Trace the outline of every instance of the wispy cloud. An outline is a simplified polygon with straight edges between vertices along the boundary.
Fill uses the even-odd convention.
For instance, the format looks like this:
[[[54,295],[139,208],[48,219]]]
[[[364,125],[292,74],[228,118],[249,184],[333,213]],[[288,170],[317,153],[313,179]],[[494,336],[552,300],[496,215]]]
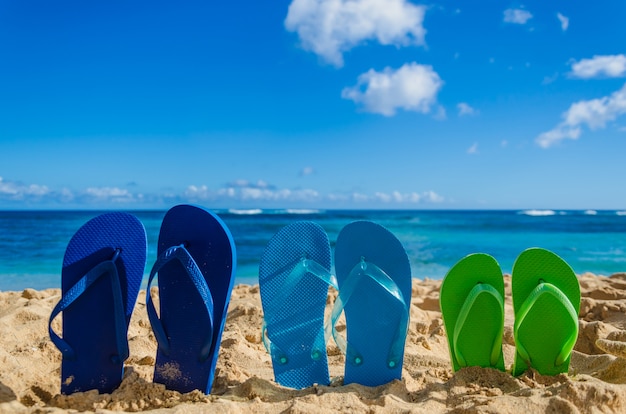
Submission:
[[[597,55],[590,59],[583,59],[577,62],[572,62],[572,69],[570,76],[577,78],[585,79],[603,77],[613,78],[624,77],[626,76],[626,55],[622,54],[617,55]]]
[[[383,45],[407,46],[412,45],[424,45],[426,31],[423,26],[425,6],[418,6],[406,0],[293,0],[289,7],[285,23],[286,30],[297,32],[304,49],[314,52],[325,61],[338,67],[343,66],[343,53],[360,44],[372,39]]]
[[[563,121],[551,130],[541,134],[536,139],[537,144],[544,148],[548,148],[565,139],[570,139],[575,140],[579,138],[582,132],[581,126],[585,125],[592,130],[605,128],[607,122],[612,121],[622,115],[626,114],[626,83],[622,88],[608,96],[596,99],[579,101],[571,105],[569,109],[562,115]]]
[[[436,102],[437,93],[443,85],[443,81],[431,66],[421,65],[414,62],[404,65],[396,70],[389,67],[380,72],[371,69],[367,72],[360,75],[356,86],[345,88],[342,92],[343,99],[349,99],[362,106],[365,111],[393,117],[398,109],[423,113],[429,113]]]
[[[550,84],[554,82],[558,79],[560,73],[556,72],[551,76],[545,76],[542,82],[542,85],[546,85]]]
[[[473,155],[478,154],[478,143],[474,143],[466,150],[467,154]]]
[[[460,102],[462,103],[457,104],[457,107],[459,116],[463,116],[476,115],[478,114],[478,111],[465,102]]]
[[[303,177],[304,176],[308,176],[314,174],[315,172],[314,168],[310,166],[303,167],[299,174],[299,176]]]
[[[504,22],[508,23],[519,24],[523,25],[527,23],[533,16],[531,13],[526,10],[522,9],[515,9],[511,8],[507,9],[503,12],[504,16]]]
[[[562,31],[566,31],[568,29],[569,25],[569,18],[560,13],[557,13],[557,17],[561,25],[561,27]]]

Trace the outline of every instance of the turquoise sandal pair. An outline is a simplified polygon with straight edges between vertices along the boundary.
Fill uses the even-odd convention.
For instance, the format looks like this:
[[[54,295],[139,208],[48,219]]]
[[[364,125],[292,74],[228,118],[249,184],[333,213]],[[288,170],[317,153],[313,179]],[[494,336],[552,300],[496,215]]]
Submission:
[[[512,272],[512,293],[515,316],[514,333],[516,352],[512,373],[517,376],[532,368],[544,375],[555,375],[568,372],[571,354],[578,336],[578,315],[580,304],[580,287],[576,276],[568,264],[552,252],[538,248],[531,248],[521,253],[515,262]],[[489,367],[505,371],[502,348],[504,321],[504,284],[501,269],[494,258],[485,254],[472,254],[463,259],[450,269],[442,284],[440,295],[440,305],[447,334],[453,371],[470,366]]]
[[[384,227],[368,221],[358,221],[345,226],[338,235],[335,251],[336,276],[331,273],[331,251],[327,233],[316,223],[302,221],[286,226],[271,239],[261,259],[259,273],[260,290],[264,314],[263,339],[271,356],[276,382],[284,386],[300,389],[317,384],[326,385],[330,383],[326,346],[331,335],[346,357],[344,384],[355,383],[375,387],[401,377],[405,340],[408,327],[411,290],[411,277],[409,260],[400,242]],[[339,291],[330,316],[325,322],[325,311],[329,287]],[[335,327],[341,313],[345,314],[347,340],[338,333]]]

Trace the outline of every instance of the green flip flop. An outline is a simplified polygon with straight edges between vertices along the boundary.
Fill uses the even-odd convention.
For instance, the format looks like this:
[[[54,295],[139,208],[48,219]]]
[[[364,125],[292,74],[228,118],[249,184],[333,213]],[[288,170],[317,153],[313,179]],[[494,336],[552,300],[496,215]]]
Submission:
[[[515,316],[514,333],[516,348],[516,356],[512,372],[516,377],[531,367],[543,375],[555,375],[568,372],[571,354],[578,336],[578,316],[580,305],[580,287],[577,277],[569,265],[557,255],[544,249],[533,248],[523,251],[515,262],[512,271],[512,293]]]
[[[477,253],[465,257],[451,268],[445,277],[440,290],[440,306],[448,339],[449,348],[454,372],[469,366],[490,367],[505,371],[502,348],[504,317],[504,283],[501,269],[494,258],[486,254]]]

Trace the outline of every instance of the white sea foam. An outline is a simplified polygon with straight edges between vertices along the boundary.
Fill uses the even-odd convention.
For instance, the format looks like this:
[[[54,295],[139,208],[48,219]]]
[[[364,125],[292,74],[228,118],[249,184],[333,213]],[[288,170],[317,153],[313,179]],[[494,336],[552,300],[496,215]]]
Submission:
[[[253,215],[262,214],[264,210],[258,209],[229,209],[228,212],[232,214],[243,215]]]
[[[531,216],[551,216],[556,214],[556,212],[552,210],[543,210],[533,209],[529,210],[525,210],[519,213]]]
[[[616,215],[621,216],[626,216],[626,211],[616,211]]]
[[[584,213],[586,215],[597,215],[597,211],[595,210],[585,210]]]

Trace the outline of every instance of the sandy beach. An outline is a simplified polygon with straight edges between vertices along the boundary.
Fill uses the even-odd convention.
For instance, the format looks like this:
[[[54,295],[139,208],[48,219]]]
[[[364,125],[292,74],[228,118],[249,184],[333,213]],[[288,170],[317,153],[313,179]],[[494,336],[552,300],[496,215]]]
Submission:
[[[607,277],[585,274],[579,276],[582,294],[579,336],[572,359],[569,375],[549,377],[530,372],[518,378],[492,369],[468,368],[453,374],[450,366],[447,343],[438,302],[441,280],[414,280],[410,324],[402,379],[376,388],[342,384],[344,358],[332,342],[328,346],[330,370],[333,380],[330,386],[318,386],[299,391],[281,387],[274,382],[270,359],[262,344],[260,332],[263,317],[258,286],[239,285],[234,288],[222,342],[213,393],[208,395],[198,392],[183,394],[167,390],[161,385],[151,383],[156,345],[146,314],[144,292],[140,293],[129,331],[130,357],[126,362],[125,377],[120,387],[113,393],[99,395],[96,391],[60,396],[60,354],[48,339],[47,326],[49,314],[61,295],[59,289],[0,292],[0,413],[55,413],[81,411],[113,412],[154,410],[158,413],[244,413],[327,413],[331,412],[498,413],[538,412],[575,413],[624,412],[626,408],[626,349],[626,327],[626,274],[617,274]],[[514,320],[510,292],[510,276],[505,276],[506,291],[504,345],[505,364],[509,369],[514,357],[513,326]],[[55,329],[60,331],[60,318],[56,318]],[[340,322],[338,330],[346,329]],[[332,303],[332,291],[328,303]]]

